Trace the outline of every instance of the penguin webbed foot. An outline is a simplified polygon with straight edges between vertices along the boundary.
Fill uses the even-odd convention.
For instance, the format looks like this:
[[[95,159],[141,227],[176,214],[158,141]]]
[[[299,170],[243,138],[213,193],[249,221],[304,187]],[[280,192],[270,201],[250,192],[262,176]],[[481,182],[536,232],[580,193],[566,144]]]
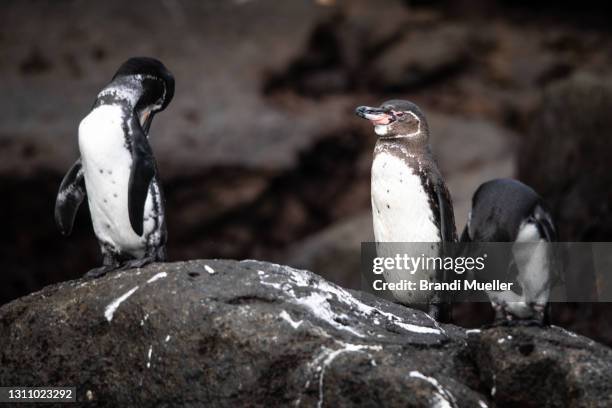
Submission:
[[[145,266],[152,262],[156,261],[155,257],[150,256],[148,257],[141,258],[137,259],[134,259],[127,261],[121,265],[120,269],[123,270],[138,268],[144,267]]]
[[[543,328],[547,326],[542,320],[536,319],[523,319],[519,320],[515,320],[515,326],[532,327],[538,327]]]
[[[500,327],[539,327],[543,328],[547,326],[544,322],[538,319],[515,319],[517,318],[510,319],[505,318],[501,319],[495,319],[492,323],[482,326],[484,329]]]
[[[129,269],[140,268],[158,260],[153,256],[149,257],[128,260],[120,264],[105,265],[100,267],[89,270],[84,276],[84,278],[93,279],[99,278],[111,272],[116,271],[121,271]]]
[[[112,271],[120,269],[120,266],[116,265],[105,265],[100,267],[89,270],[83,277],[89,279],[95,279],[103,276]]]
[[[482,327],[487,328],[508,327],[514,327],[518,326],[518,320],[510,319],[496,319],[491,323]]]

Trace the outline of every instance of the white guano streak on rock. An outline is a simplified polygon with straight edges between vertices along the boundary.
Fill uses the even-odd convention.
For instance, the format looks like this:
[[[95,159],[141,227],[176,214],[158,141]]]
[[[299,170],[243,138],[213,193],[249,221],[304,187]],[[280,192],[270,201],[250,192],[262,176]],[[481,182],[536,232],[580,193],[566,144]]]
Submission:
[[[140,286],[135,286],[123,295],[116,299],[106,306],[104,314],[107,320],[110,322],[112,321],[114,314],[117,309],[121,304],[123,302],[129,298],[132,294],[138,290]],[[149,279],[146,283],[152,283],[160,279],[167,277],[167,272],[160,272],[155,275]],[[144,321],[148,318],[148,313],[142,321],[141,319],[141,326],[144,325]]]
[[[431,320],[434,325],[442,334],[446,335],[446,333],[445,331],[434,318],[427,313],[423,314],[429,319]]]
[[[105,308],[105,312],[104,314],[107,320],[111,322],[113,318],[115,312],[121,303],[131,296],[135,291],[139,289],[139,285],[134,287],[127,292],[112,302]]]
[[[403,319],[391,313],[384,312],[377,308],[369,306],[358,300],[345,290],[338,286],[316,278],[309,278],[306,271],[302,271],[289,267],[280,265],[276,265],[281,272],[288,271],[293,284],[298,287],[308,287],[326,293],[325,297],[321,293],[313,292],[309,295],[299,299],[295,294],[292,288],[283,291],[283,285],[279,283],[264,280],[270,276],[258,269],[261,284],[286,292],[294,298],[296,303],[306,307],[312,311],[316,316],[338,329],[348,331],[362,338],[363,334],[348,326],[343,325],[337,322],[335,318],[342,317],[333,312],[328,301],[330,295],[335,295],[338,301],[350,306],[351,309],[364,316],[370,317],[374,314],[378,314],[384,317],[389,321],[403,329],[414,333],[425,334],[442,334],[441,329],[417,325],[410,323],[404,322]]]
[[[379,345],[359,345],[341,342],[336,340],[336,343],[342,347],[338,349],[330,349],[322,345],[322,350],[308,365],[308,372],[316,371],[321,373],[319,377],[319,399],[317,405],[320,408],[323,404],[324,394],[323,396],[324,375],[326,370],[338,355],[347,352],[362,352],[365,350],[380,351],[383,347]],[[301,402],[302,392],[294,403],[297,408]],[[311,383],[311,379],[308,379],[303,388],[307,390]],[[371,359],[372,355],[367,355]]]
[[[554,325],[552,325],[549,327],[557,329],[565,334],[575,338],[579,336],[575,333],[561,327]]]
[[[424,375],[418,371],[411,371],[408,375],[413,378],[418,378],[428,382],[433,385],[436,389],[437,393],[433,395],[436,397],[434,408],[448,408],[457,407],[457,403],[453,395],[443,387],[440,384],[435,378]]]
[[[152,277],[146,282],[148,283],[152,283],[156,281],[157,280],[167,277],[167,273],[165,272],[160,272]]]
[[[319,367],[321,372],[319,379],[319,399],[316,407],[320,408],[323,406],[324,398],[324,392],[323,388],[324,384],[324,378],[326,370],[339,355],[348,352],[361,352],[364,350],[371,350],[378,351],[382,350],[382,346],[358,345],[347,343],[340,343],[342,348],[334,350],[325,349],[322,354],[315,358],[315,362],[319,360],[323,357],[325,357],[321,366]]]
[[[295,329],[299,328],[299,327],[303,322],[303,320],[298,321],[294,321],[288,313],[284,310],[283,309],[279,316],[286,321]]]
[[[318,318],[325,321],[325,322],[339,330],[347,331],[359,337],[364,337],[364,335],[355,329],[347,325],[338,322],[336,319],[340,319],[347,316],[338,314],[333,311],[328,301],[328,298],[317,292],[313,292],[309,295],[302,298],[296,298],[297,303],[307,308]]]
[[[355,309],[361,314],[369,317],[373,314],[377,313],[387,318],[387,320],[408,331],[425,334],[427,333],[434,334],[441,334],[440,330],[435,328],[427,327],[404,322],[403,319],[391,313],[381,311],[380,309],[365,304],[357,299],[345,290],[339,286],[320,280],[317,284],[317,288],[323,291],[334,294],[339,301],[351,307],[351,309]],[[298,286],[309,286],[307,281],[301,275],[305,272],[293,269],[291,271],[292,276],[296,282],[304,282]]]
[[[273,288],[277,290],[283,290],[282,284],[273,282],[268,282],[263,279],[268,277],[268,276],[264,271],[258,270],[258,274],[260,278],[260,283],[264,285],[264,286],[268,286]],[[289,289],[288,293],[294,295],[293,291]]]
[[[207,272],[212,275],[213,274],[215,273],[215,270],[211,267],[210,266],[205,264],[204,267]]]
[[[148,352],[147,363],[147,368],[150,368],[151,364],[151,360],[152,354],[153,345],[150,345]]]

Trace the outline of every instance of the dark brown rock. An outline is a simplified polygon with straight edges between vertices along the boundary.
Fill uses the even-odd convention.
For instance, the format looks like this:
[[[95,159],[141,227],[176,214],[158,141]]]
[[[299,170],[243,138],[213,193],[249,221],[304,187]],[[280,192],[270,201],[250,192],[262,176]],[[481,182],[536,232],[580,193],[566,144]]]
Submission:
[[[588,75],[579,75],[547,89],[539,110],[534,117],[530,135],[522,140],[518,157],[518,176],[542,195],[550,207],[559,227],[561,239],[567,241],[612,241],[612,173],[610,169],[612,122],[612,80],[607,77],[596,77]]]
[[[268,0],[252,2],[214,0],[205,3],[194,1],[171,3],[156,0],[152,2],[137,1],[128,3],[117,1],[80,7],[70,3],[55,4],[39,8],[23,3],[2,4],[0,31],[5,59],[14,63],[0,65],[0,74],[5,79],[0,85],[0,92],[11,97],[2,103],[3,119],[0,129],[0,141],[6,141],[21,149],[30,145],[45,153],[24,158],[19,154],[5,154],[0,165],[0,175],[29,175],[41,170],[64,172],[76,158],[78,122],[86,115],[98,91],[106,85],[120,64],[135,54],[153,56],[163,61],[177,79],[176,97],[166,111],[155,119],[151,131],[151,142],[165,179],[207,169],[211,166],[227,165],[276,169],[285,169],[293,165],[299,152],[322,133],[339,124],[342,117],[337,105],[328,106],[325,111],[308,107],[301,111],[288,111],[266,102],[262,90],[266,71],[287,65],[307,40],[315,23],[331,12],[309,0],[281,4]],[[107,48],[103,58],[98,58],[101,44]]]
[[[409,32],[401,40],[396,42],[375,62],[369,79],[375,88],[383,90],[410,90],[420,88],[449,78],[467,68],[470,61],[470,41],[469,32],[461,27],[450,25],[444,25],[437,29]]]

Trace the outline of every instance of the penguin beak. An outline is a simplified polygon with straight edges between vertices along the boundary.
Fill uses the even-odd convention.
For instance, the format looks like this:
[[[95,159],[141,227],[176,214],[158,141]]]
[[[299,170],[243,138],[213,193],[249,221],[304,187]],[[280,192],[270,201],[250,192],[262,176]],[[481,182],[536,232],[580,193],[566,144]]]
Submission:
[[[140,120],[141,126],[146,136],[147,135],[148,135],[152,121],[154,115],[153,115],[151,111],[147,111],[145,110],[140,116]]]
[[[387,125],[392,122],[394,118],[392,114],[382,109],[378,108],[371,107],[365,106],[359,106],[355,112],[358,116],[371,121],[375,125]]]

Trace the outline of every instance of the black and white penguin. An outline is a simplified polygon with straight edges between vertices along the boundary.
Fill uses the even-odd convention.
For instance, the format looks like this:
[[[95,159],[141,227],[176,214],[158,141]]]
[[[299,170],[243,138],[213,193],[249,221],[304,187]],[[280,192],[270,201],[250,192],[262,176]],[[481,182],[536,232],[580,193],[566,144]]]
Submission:
[[[375,146],[371,177],[371,198],[375,239],[377,243],[391,242],[432,243],[436,245],[420,246],[416,255],[441,256],[445,248],[444,243],[457,241],[453,209],[450,196],[444,181],[430,150],[428,125],[425,116],[415,104],[401,100],[389,100],[377,108],[361,106],[356,109],[356,115],[371,121],[379,138]],[[445,321],[450,319],[449,306],[441,294],[431,290],[399,290],[392,293],[399,302],[416,307],[425,307],[434,318]],[[441,271],[419,270],[414,273],[402,271],[387,271],[384,275],[387,282],[413,281],[419,286],[419,281],[424,279],[433,282],[446,280]],[[388,256],[393,254],[380,254],[386,250],[393,253],[393,248],[377,245],[378,256]],[[422,252],[420,248],[427,248],[427,254]]]
[[[557,241],[555,224],[541,197],[530,187],[516,180],[510,179],[495,179],[482,184],[474,194],[467,224],[461,236],[461,243],[475,243],[467,246],[473,252],[483,252],[478,247],[478,243],[499,242],[514,243],[511,248],[502,247],[498,250],[504,253],[493,266],[497,275],[500,271],[503,281],[513,283],[511,291],[487,291],[488,296],[496,312],[496,321],[528,320],[543,323],[545,319],[546,306],[549,298],[551,283],[558,273],[554,260],[554,247],[549,243]],[[482,246],[494,250],[495,246]],[[479,277],[482,281],[489,277]]]
[[[164,213],[164,202],[157,174],[156,164],[147,137],[154,115],[165,109],[173,98],[175,85],[173,76],[160,61],[152,58],[139,57],[130,59],[121,65],[109,84],[98,93],[91,112],[80,122],[78,141],[81,156],[64,177],[56,199],[55,220],[62,234],[67,235],[71,233],[76,213],[83,199],[87,196],[94,230],[103,254],[103,266],[89,271],[86,276],[97,277],[115,269],[142,266],[150,262],[165,260],[166,228]]]

